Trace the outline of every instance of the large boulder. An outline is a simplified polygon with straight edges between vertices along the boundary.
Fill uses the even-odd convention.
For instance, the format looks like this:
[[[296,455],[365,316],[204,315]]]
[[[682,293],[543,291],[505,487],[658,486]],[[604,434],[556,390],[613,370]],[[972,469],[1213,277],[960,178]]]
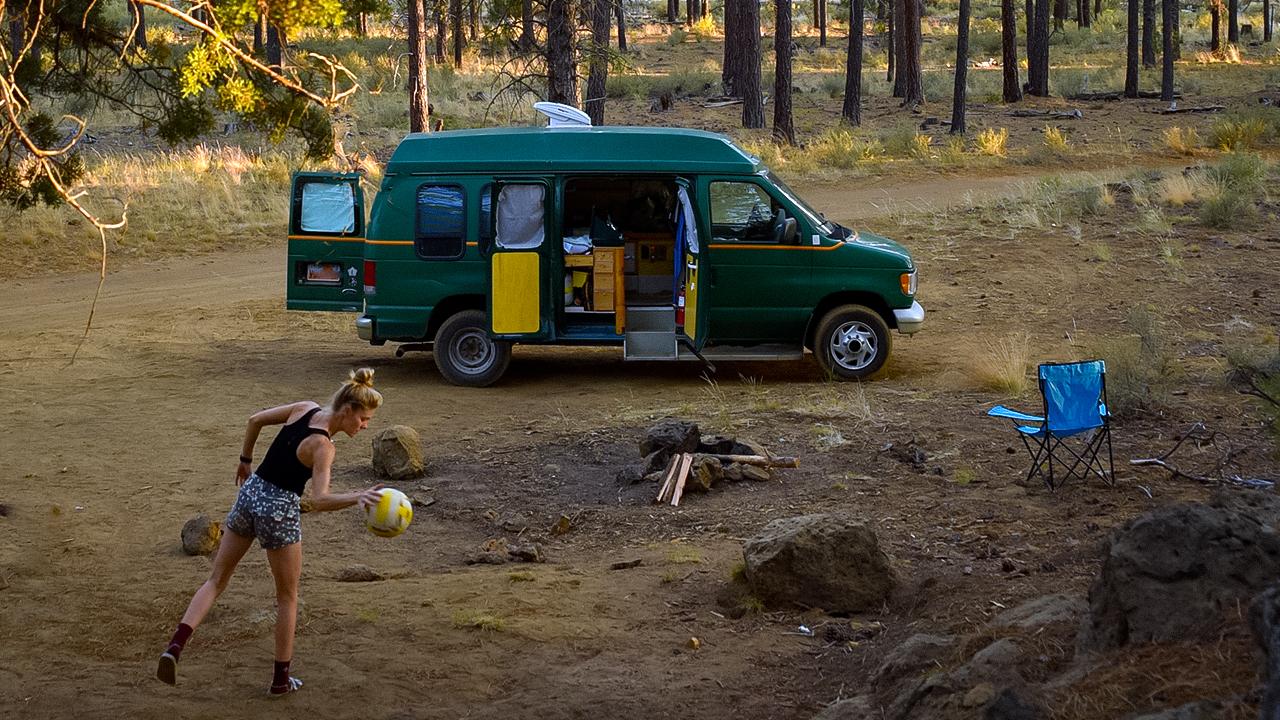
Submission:
[[[1083,599],[1076,596],[1064,594],[1052,594],[1033,599],[1000,613],[988,624],[994,628],[1009,628],[1034,631],[1047,626],[1062,624],[1076,626],[1088,610],[1088,605]]]
[[[747,541],[744,547],[746,577],[754,592],[761,600],[772,606],[793,605],[821,608],[829,612],[843,613],[877,609],[885,602],[897,581],[887,555],[881,550],[875,533],[863,523],[842,514],[818,514],[776,520],[770,523],[756,536]]]
[[[376,472],[393,480],[403,480],[422,476],[425,471],[425,464],[421,448],[421,441],[417,431],[408,426],[394,425],[383,430],[375,435],[372,442],[372,465]]]
[[[183,551],[188,555],[209,555],[215,552],[219,545],[222,532],[220,523],[211,519],[205,515],[199,515],[192,518],[185,523],[181,532],[181,539]]]
[[[1266,720],[1280,720],[1280,583],[1271,586],[1253,601],[1249,610],[1249,622],[1254,637],[1263,651],[1264,667],[1261,674],[1264,688],[1261,701],[1260,716]]]
[[[1113,534],[1105,546],[1102,569],[1089,591],[1090,612],[1081,640],[1086,650],[1113,647],[1134,643],[1178,641],[1216,638],[1225,614],[1234,613],[1238,602],[1248,601],[1280,575],[1280,498],[1268,492],[1221,491],[1206,504],[1193,503],[1159,509],[1129,522]]]
[[[882,688],[890,687],[904,679],[913,678],[921,674],[925,669],[938,667],[942,659],[953,652],[957,639],[952,636],[942,636],[919,633],[912,636],[889,651],[871,680],[874,686]]]

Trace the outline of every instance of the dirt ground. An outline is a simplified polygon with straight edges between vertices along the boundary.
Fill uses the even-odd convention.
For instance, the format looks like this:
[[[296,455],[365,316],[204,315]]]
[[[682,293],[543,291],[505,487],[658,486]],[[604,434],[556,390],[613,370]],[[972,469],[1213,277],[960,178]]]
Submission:
[[[518,348],[507,379],[485,391],[445,386],[427,355],[368,346],[355,338],[350,317],[283,311],[282,246],[134,265],[111,275],[90,334],[73,365],[67,362],[82,333],[96,276],[69,274],[12,281],[0,304],[0,379],[4,484],[0,490],[0,715],[8,717],[255,717],[272,712],[299,717],[808,718],[831,701],[863,692],[883,653],[914,632],[978,632],[999,609],[1052,592],[1085,593],[1107,531],[1152,507],[1208,494],[1204,486],[1128,469],[1128,458],[1154,455],[1195,419],[1234,438],[1244,475],[1275,476],[1274,452],[1255,409],[1223,383],[1222,348],[1239,324],[1272,329],[1280,316],[1278,236],[1265,226],[1251,237],[1197,247],[1172,273],[1129,238],[1115,237],[1115,260],[1088,266],[1088,243],[1047,240],[1041,244],[935,237],[907,238],[922,267],[920,299],[930,312],[924,333],[897,342],[887,372],[863,385],[824,382],[813,363],[722,365],[711,383],[697,365],[625,364],[614,351]],[[235,459],[246,416],[263,405],[302,398],[323,400],[354,365],[372,365],[387,402],[371,427],[413,425],[427,442],[429,474],[400,486],[417,502],[414,525],[392,541],[367,534],[354,511],[304,516],[305,554],[295,672],[307,685],[296,695],[268,704],[273,588],[263,554],[255,548],[183,657],[177,689],[154,680],[154,662],[211,561],[180,552],[179,529],[196,513],[221,518],[233,499]],[[1125,309],[1142,300],[1184,320],[1172,332],[1183,388],[1160,414],[1116,427],[1116,487],[1092,483],[1052,493],[1019,484],[1026,461],[1009,428],[982,416],[987,406],[1010,399],[974,387],[968,364],[978,347],[1019,330],[1034,335],[1038,360],[1069,356],[1071,334],[1116,332]],[[852,644],[796,635],[797,626],[848,622],[810,611],[757,612],[735,619],[719,601],[747,538],[770,519],[818,511],[848,511],[871,522],[902,574],[903,589],[883,611],[856,619],[884,623],[883,633]],[[1255,657],[1236,624],[1215,648],[1173,647],[1103,658],[1051,704],[1057,717],[1112,717],[1245,691],[1254,682]],[[652,486],[618,486],[616,470],[636,460],[643,428],[665,415],[696,419],[706,431],[735,433],[802,460],[770,483],[740,483],[690,497],[678,508],[652,505]],[[941,207],[967,199],[975,184],[964,179],[930,185],[800,189],[837,221],[874,228],[885,197]],[[544,543],[548,563],[468,566],[463,561],[493,537]],[[368,435],[338,439],[338,488],[373,483]],[[1071,637],[1044,638],[1034,673],[1046,674],[1070,662]],[[339,571],[364,563],[388,578],[374,583],[339,583]],[[1026,177],[981,180],[978,190],[995,196]],[[480,613],[499,626],[482,631],[464,621]],[[903,462],[902,448],[921,449],[924,463]],[[572,520],[568,534],[549,532],[562,514]],[[639,567],[610,571],[611,562],[635,559]]]

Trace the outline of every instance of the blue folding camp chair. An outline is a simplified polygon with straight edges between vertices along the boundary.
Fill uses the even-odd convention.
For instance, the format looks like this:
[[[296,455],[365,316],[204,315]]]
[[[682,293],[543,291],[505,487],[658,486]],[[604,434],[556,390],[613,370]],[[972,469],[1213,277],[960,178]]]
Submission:
[[[990,408],[988,415],[1012,420],[1031,458],[1031,467],[1027,475],[1028,482],[1038,474],[1052,491],[1074,476],[1083,479],[1095,474],[1109,485],[1114,483],[1114,472],[1105,382],[1105,363],[1101,359],[1080,362],[1040,364],[1038,372],[1039,386],[1044,400],[1044,416],[1030,415],[1001,406]],[[1100,451],[1105,442],[1107,452],[1106,466],[1101,462]]]

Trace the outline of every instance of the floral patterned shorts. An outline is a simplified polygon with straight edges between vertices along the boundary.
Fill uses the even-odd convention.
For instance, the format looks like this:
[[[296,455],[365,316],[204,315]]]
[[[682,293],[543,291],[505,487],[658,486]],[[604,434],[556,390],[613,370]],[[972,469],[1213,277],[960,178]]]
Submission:
[[[275,550],[301,541],[300,506],[300,496],[265,481],[255,474],[251,475],[240,488],[235,502],[224,523],[224,528],[244,537],[256,538],[265,550]]]

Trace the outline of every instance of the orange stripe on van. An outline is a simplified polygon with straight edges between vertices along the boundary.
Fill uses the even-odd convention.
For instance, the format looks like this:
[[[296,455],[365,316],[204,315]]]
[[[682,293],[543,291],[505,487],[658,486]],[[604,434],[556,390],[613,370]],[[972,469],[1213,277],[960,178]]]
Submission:
[[[743,249],[758,250],[782,250],[805,251],[828,251],[836,249],[844,243],[838,242],[829,246],[780,245],[731,244],[714,244],[708,245],[709,249],[723,250],[739,250]]]
[[[364,243],[374,245],[399,246],[409,246],[413,245],[413,241],[405,240],[368,240],[366,239]]]
[[[289,235],[287,240],[312,240],[330,242],[363,242],[366,240],[362,237],[348,236],[307,235]]]

